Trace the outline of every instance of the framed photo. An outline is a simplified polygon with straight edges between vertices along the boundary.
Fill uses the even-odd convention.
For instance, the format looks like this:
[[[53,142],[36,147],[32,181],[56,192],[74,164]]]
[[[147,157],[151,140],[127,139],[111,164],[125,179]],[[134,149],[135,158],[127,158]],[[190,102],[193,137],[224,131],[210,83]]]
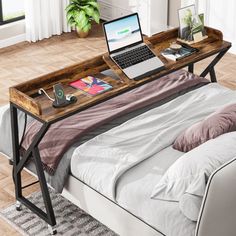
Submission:
[[[191,32],[192,28],[193,19],[196,15],[196,10],[195,5],[191,5],[186,7],[185,7],[178,10],[179,22],[179,36],[180,38],[186,40],[191,41],[193,40]]]

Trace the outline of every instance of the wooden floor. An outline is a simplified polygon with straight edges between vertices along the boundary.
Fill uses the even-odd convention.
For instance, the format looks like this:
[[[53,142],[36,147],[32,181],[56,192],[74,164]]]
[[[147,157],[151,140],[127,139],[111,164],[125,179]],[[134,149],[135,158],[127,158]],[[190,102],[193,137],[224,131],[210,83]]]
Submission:
[[[36,43],[21,43],[17,45],[3,49],[0,49],[0,105],[5,105],[8,101],[8,88],[13,85],[48,73],[79,62],[103,53],[106,51],[106,46],[102,32],[101,27],[95,26],[92,31],[89,37],[85,39],[78,39],[75,33],[68,33],[61,36],[55,36],[49,39]],[[4,208],[14,203],[14,188],[11,176],[11,166],[9,166],[7,159],[0,154],[0,208]],[[228,53],[218,65],[217,64],[216,70],[219,83],[236,90],[236,56]],[[5,222],[0,219],[0,235],[20,235],[15,231]],[[25,184],[35,181],[33,177],[24,171],[22,177]],[[196,66],[195,72],[198,73],[209,63],[210,59],[203,61]],[[31,187],[24,192],[25,196],[30,194],[39,189],[38,185]]]
[[[0,155],[0,204],[0,208],[5,208],[15,202],[14,193],[14,187],[12,179],[12,169],[10,165],[9,167],[8,160],[2,155]],[[16,231],[0,218],[0,235],[9,236],[21,235]],[[23,184],[25,185],[30,183],[36,179],[31,175],[25,171],[23,171],[22,174]],[[34,192],[39,190],[39,188],[38,184],[37,184],[28,188],[23,191],[24,196],[28,196]]]

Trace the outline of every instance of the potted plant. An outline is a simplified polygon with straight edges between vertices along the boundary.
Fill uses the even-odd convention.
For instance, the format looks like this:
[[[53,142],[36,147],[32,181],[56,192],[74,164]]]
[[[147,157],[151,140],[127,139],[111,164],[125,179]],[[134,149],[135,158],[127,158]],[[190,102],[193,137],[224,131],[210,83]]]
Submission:
[[[92,26],[92,21],[94,21],[99,24],[100,19],[99,6],[96,0],[71,0],[70,4],[66,7],[67,19],[68,23],[73,27],[75,27],[79,36],[82,38],[87,37],[88,34]]]

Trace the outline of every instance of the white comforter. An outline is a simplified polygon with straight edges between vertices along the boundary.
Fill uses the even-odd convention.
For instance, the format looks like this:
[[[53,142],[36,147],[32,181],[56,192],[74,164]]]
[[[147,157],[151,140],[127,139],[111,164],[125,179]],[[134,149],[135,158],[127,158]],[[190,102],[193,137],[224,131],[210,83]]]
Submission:
[[[78,175],[79,179],[83,181],[98,191],[116,201],[116,189],[118,180],[125,172],[146,159],[152,157],[165,148],[171,145],[178,135],[189,126],[201,120],[223,106],[236,102],[236,93],[231,90],[222,87],[217,84],[210,84],[179,97],[176,99],[130,120],[125,123],[102,134],[87,142],[76,149],[72,157],[72,163],[74,158],[79,158]]]

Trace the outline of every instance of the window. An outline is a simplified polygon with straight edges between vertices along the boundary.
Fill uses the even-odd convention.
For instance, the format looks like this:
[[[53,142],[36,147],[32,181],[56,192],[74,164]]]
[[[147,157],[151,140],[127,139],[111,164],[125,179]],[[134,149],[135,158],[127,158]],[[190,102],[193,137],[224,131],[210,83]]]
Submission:
[[[24,0],[0,0],[0,25],[1,25],[16,21],[24,18]]]

